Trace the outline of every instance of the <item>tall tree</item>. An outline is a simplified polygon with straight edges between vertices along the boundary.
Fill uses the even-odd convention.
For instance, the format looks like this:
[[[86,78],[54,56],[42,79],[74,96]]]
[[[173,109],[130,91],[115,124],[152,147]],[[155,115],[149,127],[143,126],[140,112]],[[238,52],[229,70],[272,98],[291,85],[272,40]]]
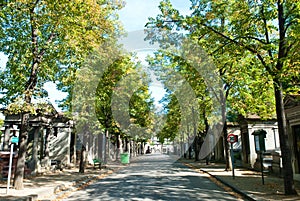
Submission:
[[[215,48],[213,53],[222,56],[225,52],[228,56],[227,61],[235,59],[241,55],[249,55],[248,60],[250,65],[252,63],[258,68],[263,69],[265,77],[269,77],[273,85],[277,119],[278,123],[283,163],[284,174],[285,194],[297,194],[294,187],[290,145],[288,143],[288,137],[283,103],[284,93],[288,91],[292,90],[290,83],[297,77],[299,70],[299,56],[297,56],[299,49],[299,34],[300,2],[293,0],[289,1],[283,0],[244,1],[224,0],[219,0],[215,1],[209,0],[191,0],[192,6],[192,14],[188,16],[181,16],[171,5],[169,0],[161,1],[161,5],[162,14],[158,15],[156,19],[150,17],[150,21],[157,26],[173,28],[177,26],[186,30],[190,33],[190,36],[198,40],[209,52],[213,49],[209,46]]]
[[[33,98],[44,96],[45,92],[42,89],[43,84],[48,81],[56,81],[59,76],[64,76],[75,71],[80,65],[87,53],[100,44],[108,37],[115,32],[116,27],[113,19],[110,18],[116,6],[104,1],[77,1],[57,0],[53,1],[45,0],[8,0],[2,6],[2,11],[0,17],[1,28],[0,31],[0,51],[3,51],[8,57],[7,67],[1,73],[1,91],[5,94],[1,99],[2,103],[7,104],[11,102],[17,97],[21,97],[29,108]],[[16,172],[14,179],[14,185],[16,189],[23,189],[23,180],[28,131],[28,122],[29,114],[23,111],[21,129],[19,138],[20,142]]]
[[[146,79],[146,83],[141,83],[141,80],[145,75],[141,73],[141,66],[131,61],[131,55],[120,55],[105,71],[99,80],[95,96],[95,110],[97,118],[104,130],[107,139],[106,147],[108,148],[109,144],[108,144],[111,134],[116,136],[125,134],[135,138],[148,138],[150,133],[151,133],[153,120],[153,101],[150,97],[149,88],[148,90],[149,80]],[[107,162],[108,156],[108,152],[107,150],[105,159]],[[145,129],[140,130],[139,127]]]
[[[198,145],[200,142],[200,137],[204,139],[208,130],[206,124],[208,116],[211,116],[212,101],[208,94],[206,85],[205,85],[203,76],[191,65],[190,61],[188,61],[179,54],[172,52],[160,50],[155,53],[153,58],[148,58],[148,60],[156,74],[165,86],[168,93],[163,100],[165,107],[166,119],[165,126],[158,135],[162,138],[168,138],[172,140],[177,139],[185,142],[189,142],[188,136],[193,136],[197,145],[196,155],[196,159],[199,160],[200,145]],[[184,91],[180,90],[180,83],[185,82],[185,80],[192,89],[196,99],[197,99],[195,104],[191,99],[193,97]],[[183,78],[178,77],[173,83],[172,80],[175,74],[179,74]],[[188,132],[186,136],[184,136],[185,130],[189,126]],[[175,91],[177,87],[180,91]],[[171,86],[169,89],[167,85]]]

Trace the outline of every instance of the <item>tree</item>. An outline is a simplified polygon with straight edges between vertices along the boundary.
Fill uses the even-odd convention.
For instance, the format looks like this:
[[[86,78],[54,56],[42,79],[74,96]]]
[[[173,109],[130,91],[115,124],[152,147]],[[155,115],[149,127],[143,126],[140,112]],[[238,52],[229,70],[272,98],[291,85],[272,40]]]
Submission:
[[[177,40],[176,35],[173,30],[179,31],[184,30],[190,41],[193,41],[203,48],[207,52],[207,56],[213,58],[214,63],[218,70],[218,74],[222,78],[223,84],[223,88],[218,98],[221,102],[223,119],[226,120],[226,106],[231,104],[238,105],[242,103],[243,107],[235,107],[239,113],[256,113],[265,118],[271,114],[273,110],[272,104],[266,104],[269,106],[264,106],[266,102],[271,103],[269,92],[271,88],[267,85],[269,79],[268,75],[265,79],[257,79],[258,74],[266,75],[265,73],[254,65],[249,65],[245,66],[241,65],[250,62],[246,51],[237,50],[235,46],[228,44],[224,45],[215,38],[204,31],[202,32],[195,27],[191,28],[185,21],[178,11],[173,8],[169,1],[162,1],[160,5],[161,13],[163,13],[154,18],[149,18],[149,22],[146,26],[149,28],[147,38],[152,42],[157,41],[163,44],[170,39],[173,44]],[[225,121],[223,131],[223,142],[225,150],[226,169],[230,168],[229,157],[229,151],[227,139],[227,130],[226,123]],[[188,79],[190,83],[199,83],[199,74],[195,74]],[[235,91],[240,88],[245,87],[248,98],[246,98]],[[158,27],[163,30],[170,30],[170,37],[164,37],[162,32],[156,31]],[[219,30],[225,30],[225,20],[221,20]],[[239,53],[233,57],[227,52],[231,52],[231,51]],[[265,86],[265,90],[257,92],[261,89],[261,85]],[[261,98],[254,98],[254,94],[258,94]],[[250,74],[247,72],[250,68],[254,68]],[[255,81],[250,82],[251,78],[255,78]],[[252,86],[247,86],[252,83],[256,88]],[[193,31],[189,30],[190,27]],[[193,71],[190,72],[193,75]],[[244,82],[240,82],[241,79]]]
[[[153,120],[153,101],[150,97],[149,88],[148,90],[149,80],[146,79],[146,82],[141,82],[146,75],[141,72],[142,70],[140,65],[131,61],[131,55],[119,55],[107,68],[99,79],[95,95],[95,110],[97,118],[105,132],[106,138],[106,153],[105,162],[108,158],[108,149],[110,136],[114,135],[118,140],[120,135],[127,135],[133,138],[148,138],[151,131]]]
[[[247,59],[250,65],[252,63],[263,72],[263,78],[269,78],[273,85],[277,120],[279,129],[280,145],[282,153],[284,174],[285,194],[296,194],[294,186],[291,159],[291,152],[288,139],[283,101],[284,93],[295,89],[290,84],[299,74],[299,54],[299,31],[300,27],[299,23],[300,3],[297,1],[274,0],[250,1],[216,0],[218,1],[205,0],[199,1],[191,0],[193,13],[189,16],[182,16],[171,6],[170,1],[166,0],[161,2],[161,6],[162,14],[158,15],[156,19],[149,18],[155,26],[173,28],[177,26],[189,32],[190,37],[194,38],[209,51],[220,56],[228,55],[227,61],[238,58],[242,55],[248,55]],[[297,84],[297,90],[299,90],[299,84]]]
[[[7,1],[2,5],[2,11],[0,17],[1,28],[0,31],[0,50],[4,52],[8,57],[7,66],[1,74],[1,90],[4,95],[1,99],[2,103],[9,104],[17,97],[21,97],[29,108],[33,98],[44,97],[46,94],[42,87],[45,82],[61,80],[73,75],[76,70],[81,64],[87,54],[93,49],[103,42],[106,38],[115,33],[116,25],[111,17],[116,6],[102,1],[59,1],[37,0],[33,1],[27,0],[18,0],[14,1]],[[22,189],[27,141],[28,131],[28,122],[29,114],[23,111],[21,126],[17,167],[14,179],[14,185],[16,189]]]
[[[161,139],[168,138],[172,140],[177,139],[190,144],[190,136],[193,136],[195,147],[195,159],[199,161],[200,155],[200,139],[204,139],[209,130],[208,121],[209,116],[212,124],[212,116],[212,98],[208,95],[209,86],[205,84],[204,78],[198,70],[194,68],[191,61],[182,55],[178,54],[180,52],[171,52],[163,50],[158,50],[155,54],[153,58],[148,58],[152,68],[165,86],[168,93],[163,100],[165,104],[166,121],[165,126],[160,133],[158,133]],[[191,101],[193,96],[181,88],[185,82],[191,87],[196,98],[195,102]],[[204,157],[208,154],[210,154],[205,151]],[[198,54],[195,59],[200,59]],[[185,47],[181,47],[182,50],[185,50]],[[180,75],[176,79],[176,74]],[[186,131],[187,129],[187,136],[185,136]],[[207,150],[211,149],[207,147]],[[211,150],[207,152],[213,151]]]
[[[180,135],[180,127],[181,113],[179,104],[174,94],[169,94],[164,98],[166,102],[164,108],[166,114],[164,114],[165,118],[166,118],[165,123],[163,126],[163,127],[160,132],[157,133],[157,136],[160,142],[163,143],[164,143],[165,139],[170,139],[168,140],[173,141],[176,137]]]
[[[128,72],[133,71],[129,56],[125,57],[121,56],[115,60],[103,73],[103,75],[99,78],[95,95],[95,109],[97,119],[100,123],[104,131],[106,139],[105,146],[105,157],[104,161],[107,162],[109,159],[109,141],[111,134],[120,134],[121,130],[119,129],[116,122],[113,117],[112,108],[112,97],[115,89],[116,89],[118,81],[120,81],[123,75],[124,76],[128,70]]]

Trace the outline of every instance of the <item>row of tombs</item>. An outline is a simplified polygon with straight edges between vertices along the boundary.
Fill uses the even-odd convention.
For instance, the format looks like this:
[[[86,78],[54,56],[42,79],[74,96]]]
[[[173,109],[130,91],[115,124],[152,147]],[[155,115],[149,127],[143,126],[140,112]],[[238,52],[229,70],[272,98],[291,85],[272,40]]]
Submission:
[[[30,129],[27,141],[27,154],[25,168],[25,175],[41,173],[54,170],[58,167],[61,171],[62,167],[71,168],[79,165],[82,148],[84,143],[84,150],[86,150],[87,154],[85,154],[87,163],[93,164],[94,159],[105,159],[105,146],[106,138],[104,134],[93,135],[89,133],[80,135],[74,132],[76,131],[74,121],[53,109],[52,113],[33,115],[30,116],[28,121]],[[12,138],[19,136],[21,121],[21,115],[17,114],[9,114],[5,116],[4,124],[0,141],[0,177],[7,178],[9,166],[9,162],[11,143]],[[144,143],[138,143],[128,139],[124,139],[124,142],[121,143],[122,149],[127,150],[130,154],[130,156],[135,156],[144,152],[145,147]],[[115,160],[119,157],[121,152],[117,148],[116,143],[110,142],[108,146],[108,160]],[[13,164],[12,175],[15,170],[19,145],[17,143],[13,148]]]
[[[29,122],[30,130],[28,134],[27,145],[27,150],[25,168],[25,175],[45,172],[62,165],[66,167],[72,167],[79,163],[81,149],[82,145],[80,139],[76,139],[76,136],[74,132],[74,122],[70,119],[56,112],[50,115],[30,115]],[[2,132],[0,148],[0,177],[7,178],[9,165],[9,160],[11,148],[11,141],[12,137],[18,137],[19,135],[21,120],[21,115],[6,115]],[[103,144],[103,135],[95,135],[93,139],[90,139],[93,145],[93,149],[89,149],[91,155],[88,159],[92,157],[101,157],[101,152]],[[12,173],[13,175],[17,159],[19,145],[17,143],[13,148],[13,154]],[[100,146],[94,146],[98,144]]]
[[[236,134],[238,138],[238,142],[233,144],[233,147],[237,164],[243,167],[260,170],[261,168],[260,153],[257,149],[259,143],[257,134],[259,131],[263,131],[263,138],[264,150],[262,158],[264,167],[274,173],[280,175],[283,173],[282,168],[283,167],[282,160],[278,128],[278,124],[276,118],[262,120],[259,116],[251,114],[253,115],[239,116],[237,123],[227,123],[227,127],[228,133]],[[287,137],[291,152],[292,165],[295,178],[300,178],[300,94],[295,95],[289,95],[285,97],[284,102],[286,118],[286,127],[288,136]],[[214,152],[214,155],[217,160],[224,158],[223,139],[218,142]]]
[[[26,164],[27,166],[26,173],[37,173],[52,169],[51,162],[59,161],[66,166],[73,166],[78,164],[81,147],[81,141],[74,132],[74,121],[55,111],[51,114],[30,116],[29,123],[31,127],[28,138],[28,146]],[[235,152],[240,154],[237,158],[241,166],[251,168],[255,168],[259,169],[259,156],[255,149],[255,138],[254,133],[259,130],[265,130],[265,136],[264,140],[266,152],[264,153],[266,165],[272,169],[275,173],[281,174],[282,167],[280,145],[277,123],[276,119],[262,120],[258,115],[249,115],[246,117],[240,117],[238,123],[227,123],[228,133],[237,134],[239,141],[233,145]],[[300,94],[293,96],[287,96],[285,100],[285,109],[287,120],[288,138],[292,154],[292,163],[295,175],[300,173]],[[7,164],[10,147],[9,145],[11,136],[18,135],[21,119],[21,115],[6,115],[3,130],[4,135],[1,136],[0,153],[0,171],[3,175],[7,174]],[[103,158],[104,154],[105,140],[105,135],[92,135],[89,140],[90,145],[87,149],[88,153],[88,160],[95,158]],[[223,141],[221,137],[214,150],[213,154],[216,160],[224,157]],[[15,148],[15,159],[17,156],[17,151],[18,145]]]

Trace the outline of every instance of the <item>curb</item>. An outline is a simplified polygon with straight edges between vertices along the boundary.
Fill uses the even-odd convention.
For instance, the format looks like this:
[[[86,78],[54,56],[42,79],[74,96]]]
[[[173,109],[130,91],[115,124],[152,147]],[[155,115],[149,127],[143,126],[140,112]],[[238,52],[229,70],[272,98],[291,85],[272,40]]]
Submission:
[[[205,170],[201,169],[203,168],[198,168],[193,165],[189,163],[179,161],[182,163],[182,164],[186,166],[195,170],[199,170],[198,169],[202,172],[217,180],[218,181],[229,188],[233,191],[241,196],[246,199],[250,201],[256,201],[259,200],[252,197],[246,193],[233,186],[217,176],[214,175]]]
[[[246,193],[242,191],[237,188],[226,182],[222,179],[217,176],[211,174],[207,171],[204,170],[200,168],[200,172],[201,171],[209,175],[209,176],[214,178],[220,182],[224,185],[230,188],[236,193],[237,193],[243,197],[250,201],[257,201],[257,199],[255,199]]]
[[[37,201],[38,194],[37,196],[37,194],[33,194],[31,195],[19,197],[13,196],[3,197],[2,199],[0,196],[1,200],[2,201],[16,201],[14,200],[23,201]]]

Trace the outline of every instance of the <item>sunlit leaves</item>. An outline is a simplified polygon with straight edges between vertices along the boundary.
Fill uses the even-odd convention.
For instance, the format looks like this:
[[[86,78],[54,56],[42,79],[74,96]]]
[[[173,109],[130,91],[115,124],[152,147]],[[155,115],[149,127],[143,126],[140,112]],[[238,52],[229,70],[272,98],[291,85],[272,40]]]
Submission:
[[[2,103],[7,104],[17,97],[22,95],[30,83],[30,77],[37,81],[34,91],[38,88],[42,87],[45,82],[61,80],[63,85],[65,83],[71,84],[68,79],[73,76],[76,69],[80,67],[86,55],[101,44],[105,40],[118,34],[119,25],[114,16],[115,5],[101,1],[95,1],[91,0],[85,1],[78,0],[74,1],[52,1],[44,0],[38,1],[19,0],[15,1],[7,1],[3,7],[0,18],[1,28],[0,33],[0,51],[3,51],[8,57],[7,67],[1,73],[2,82],[1,89],[5,96],[1,99]],[[38,97],[40,95],[35,92],[31,94]],[[34,63],[38,64],[33,68]]]

